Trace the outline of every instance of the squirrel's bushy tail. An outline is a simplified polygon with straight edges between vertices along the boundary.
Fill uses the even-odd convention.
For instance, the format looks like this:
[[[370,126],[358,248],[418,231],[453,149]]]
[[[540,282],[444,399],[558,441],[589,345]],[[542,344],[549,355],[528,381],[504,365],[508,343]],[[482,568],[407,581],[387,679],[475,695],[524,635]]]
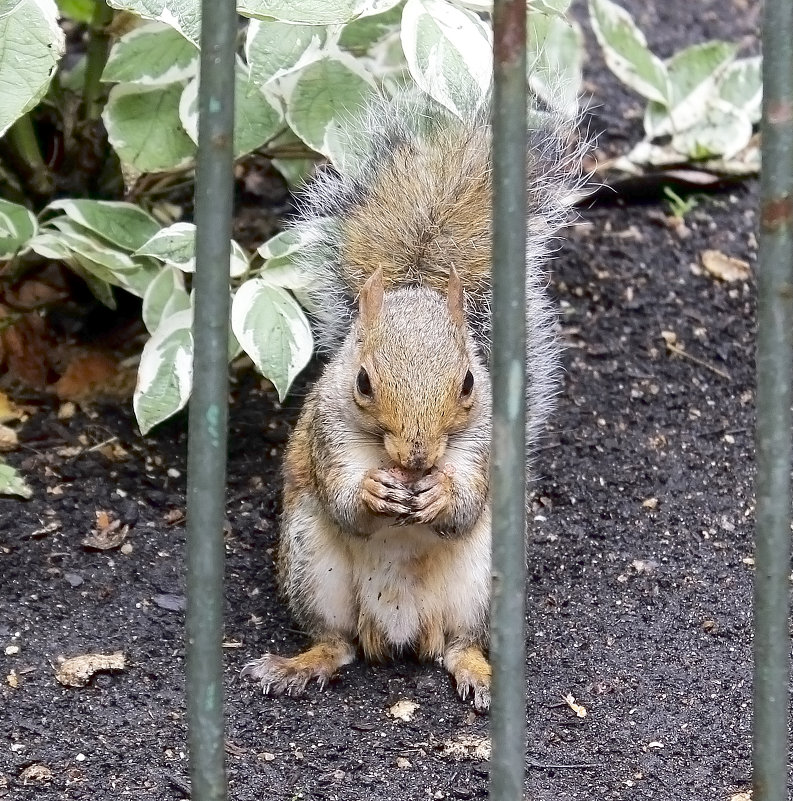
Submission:
[[[376,102],[348,126],[345,135],[347,154],[342,170],[322,169],[302,194],[294,225],[302,234],[301,265],[311,280],[306,296],[320,348],[333,351],[348,332],[361,286],[376,269],[382,268],[386,287],[421,284],[446,291],[450,265],[455,267],[465,287],[467,312],[475,335],[487,353],[490,339],[491,201],[490,128],[488,108],[462,120],[427,97],[408,93]],[[555,315],[546,296],[547,275],[543,266],[559,228],[569,219],[572,203],[580,186],[580,156],[575,121],[547,112],[531,111],[528,137],[527,214],[528,429],[528,443],[532,444],[557,390],[557,344],[554,332]]]

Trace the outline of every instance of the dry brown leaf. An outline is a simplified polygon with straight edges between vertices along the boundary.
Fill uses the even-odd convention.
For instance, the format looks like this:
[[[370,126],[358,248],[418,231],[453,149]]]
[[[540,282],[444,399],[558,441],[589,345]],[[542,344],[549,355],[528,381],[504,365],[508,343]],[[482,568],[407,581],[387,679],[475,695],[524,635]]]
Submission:
[[[122,368],[117,359],[108,354],[97,351],[87,351],[83,350],[74,353],[61,377],[52,387],[60,399],[81,403],[85,403],[104,398],[122,398],[130,396],[134,388],[134,373],[127,368]]]
[[[56,676],[57,681],[66,686],[75,687],[85,686],[91,677],[96,673],[102,671],[125,670],[125,658],[122,652],[116,652],[111,654],[92,653],[80,655],[67,659],[59,665]]]
[[[112,520],[107,512],[99,510],[96,513],[96,530],[83,539],[82,543],[85,547],[96,550],[108,550],[118,548],[124,541],[129,531],[129,525],[122,525],[120,520]]]
[[[53,778],[52,770],[45,765],[39,763],[35,763],[27,766],[20,775],[23,785],[43,784],[51,782]]]
[[[582,705],[577,703],[574,697],[571,693],[568,693],[562,697],[565,702],[575,713],[577,717],[582,718],[587,717],[587,709]]]
[[[10,427],[0,424],[0,452],[15,450],[18,446],[18,440],[16,431]]]
[[[743,281],[748,280],[750,273],[750,266],[748,262],[728,256],[718,250],[705,250],[700,255],[703,266],[708,273],[720,280],[727,282]]]
[[[12,671],[6,676],[6,682],[11,688],[15,689],[19,688],[20,684],[19,675],[14,670],[10,670]]]
[[[452,740],[445,741],[443,745],[442,755],[457,760],[467,760],[486,761],[490,759],[491,751],[491,741],[489,737],[484,737],[463,734]]]
[[[388,709],[388,714],[392,717],[407,722],[412,720],[420,704],[410,700],[404,699],[398,701]]]
[[[91,450],[96,450],[110,461],[124,461],[130,454],[114,439]]]
[[[37,313],[29,313],[21,316],[15,323],[0,331],[1,350],[9,375],[23,384],[36,389],[45,389],[51,365],[51,357],[54,351],[52,343],[49,339],[45,322]],[[8,314],[8,310],[0,305],[0,318]]]
[[[0,423],[7,423],[13,421],[20,420],[25,417],[25,411],[12,402],[5,393],[0,392]]]
[[[752,801],[752,792],[750,789],[749,791],[736,793],[730,797],[730,801]]]
[[[67,297],[69,293],[63,288],[59,288],[35,279],[28,279],[19,284],[12,289],[5,289],[4,296],[12,308],[25,311],[31,311],[57,302]]]

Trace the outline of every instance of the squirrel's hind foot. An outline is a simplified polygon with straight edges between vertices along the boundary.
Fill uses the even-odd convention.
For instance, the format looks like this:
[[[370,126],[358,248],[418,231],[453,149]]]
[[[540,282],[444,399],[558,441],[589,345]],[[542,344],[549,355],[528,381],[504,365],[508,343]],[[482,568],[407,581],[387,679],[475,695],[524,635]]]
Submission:
[[[315,680],[322,690],[334,676],[340,667],[353,661],[355,657],[354,645],[346,640],[320,641],[302,653],[292,657],[285,657],[269,653],[245,665],[240,675],[259,681],[265,694],[298,696],[302,694],[310,682]]]
[[[444,665],[454,679],[458,694],[463,701],[471,697],[477,711],[489,711],[491,700],[491,685],[492,669],[481,648],[477,646],[451,646],[447,651],[444,657]]]

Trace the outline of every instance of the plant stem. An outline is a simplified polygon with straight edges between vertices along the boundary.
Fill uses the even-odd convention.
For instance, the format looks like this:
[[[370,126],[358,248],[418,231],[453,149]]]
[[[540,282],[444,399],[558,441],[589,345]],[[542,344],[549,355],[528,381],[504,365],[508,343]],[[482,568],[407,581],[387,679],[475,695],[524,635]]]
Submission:
[[[42,156],[36,134],[29,114],[25,114],[11,126],[8,132],[8,139],[11,147],[23,166],[24,170],[28,174],[26,181],[32,190],[40,195],[47,195],[52,192],[53,182],[50,172]]]
[[[83,112],[85,120],[94,121],[99,119],[102,109],[102,105],[99,101],[101,90],[101,78],[110,50],[111,38],[108,32],[108,27],[113,18],[113,11],[104,0],[97,0],[90,25],[89,41],[87,46],[85,78],[83,93]]]

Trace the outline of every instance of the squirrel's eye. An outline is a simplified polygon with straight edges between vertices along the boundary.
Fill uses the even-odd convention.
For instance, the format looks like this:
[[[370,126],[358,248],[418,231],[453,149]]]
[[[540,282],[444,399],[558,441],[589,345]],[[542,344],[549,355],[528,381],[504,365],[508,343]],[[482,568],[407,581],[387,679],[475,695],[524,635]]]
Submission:
[[[369,376],[365,368],[361,367],[357,375],[356,384],[357,391],[364,397],[372,397],[373,392]]]
[[[461,394],[462,398],[467,398],[471,393],[473,389],[474,383],[474,376],[469,369],[466,374],[462,385]]]

